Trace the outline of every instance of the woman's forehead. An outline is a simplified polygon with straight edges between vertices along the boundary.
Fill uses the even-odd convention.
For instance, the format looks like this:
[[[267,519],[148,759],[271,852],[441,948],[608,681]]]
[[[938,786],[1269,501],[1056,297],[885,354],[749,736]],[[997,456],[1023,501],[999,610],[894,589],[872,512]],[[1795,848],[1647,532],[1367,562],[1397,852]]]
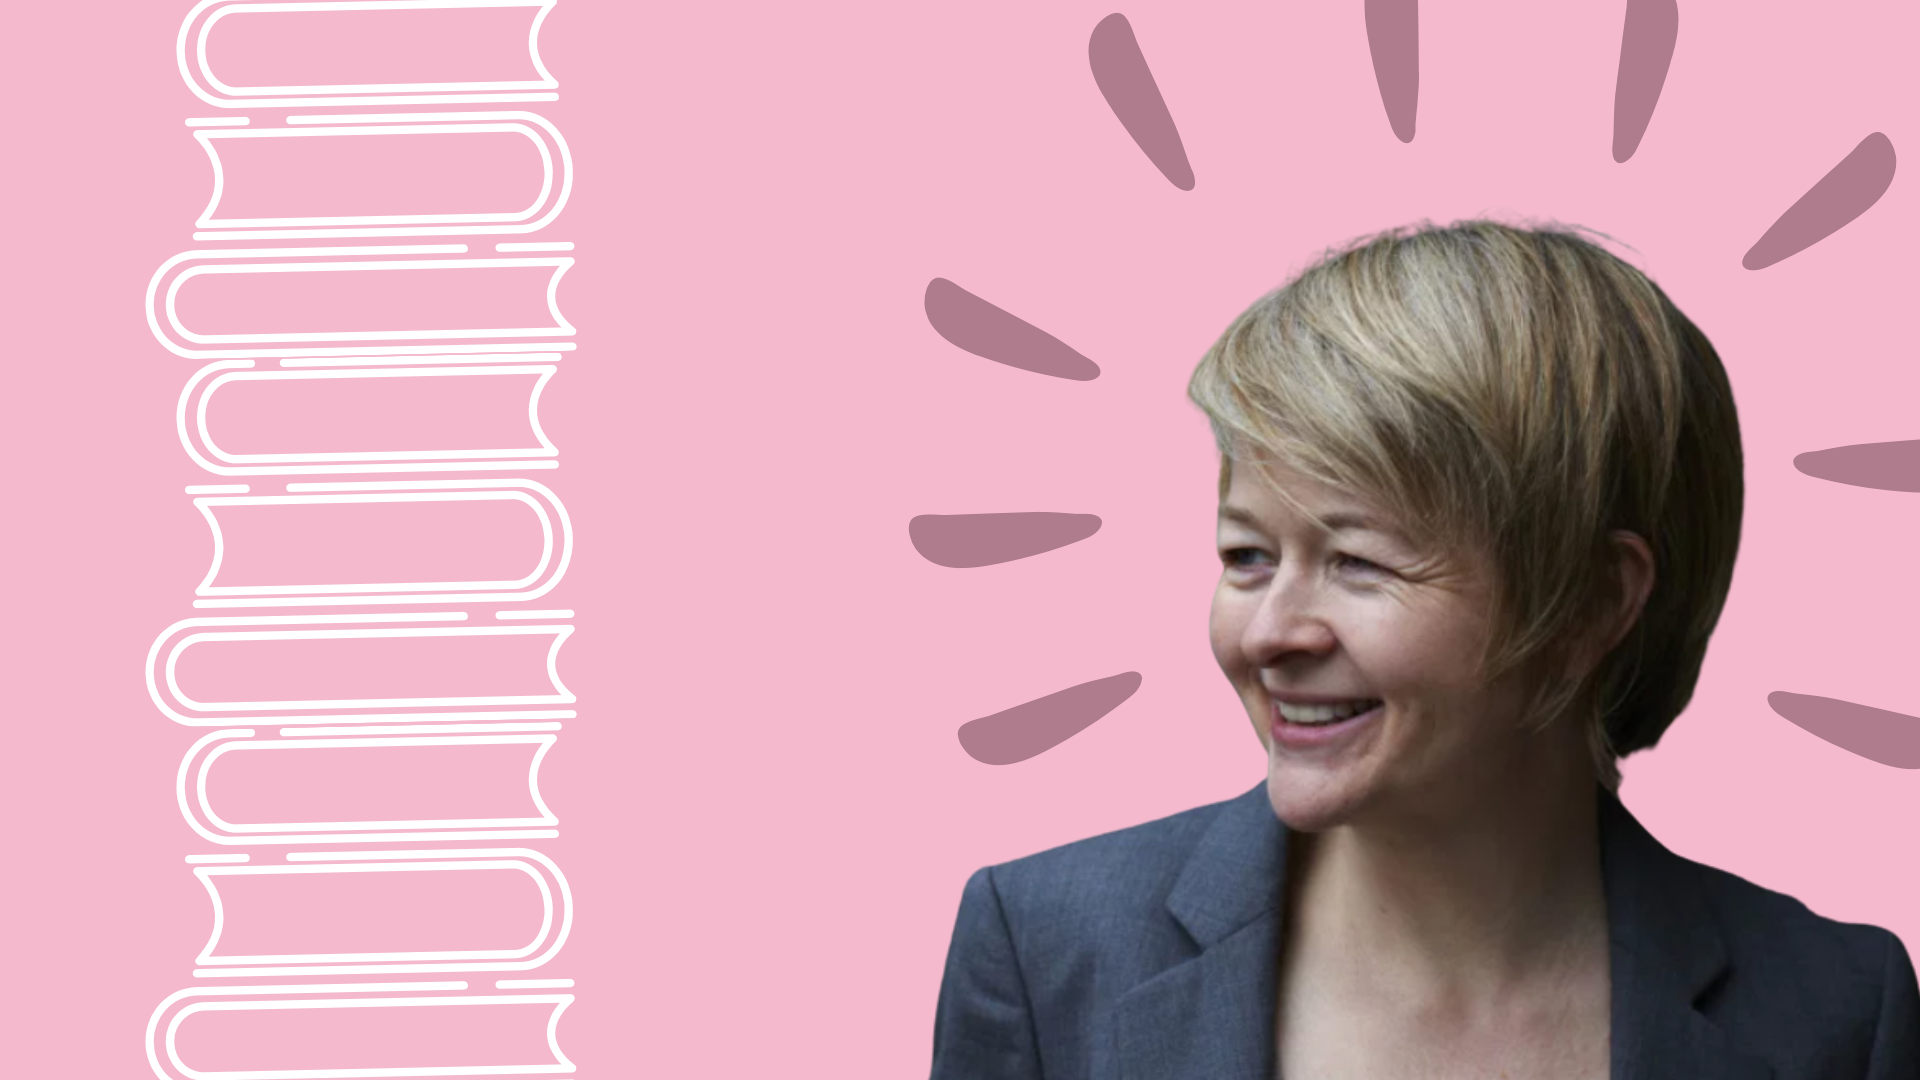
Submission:
[[[1274,514],[1305,515],[1328,529],[1369,529],[1398,532],[1400,523],[1378,500],[1351,486],[1321,480],[1283,462],[1270,460],[1236,462],[1220,510],[1223,518],[1254,522]]]

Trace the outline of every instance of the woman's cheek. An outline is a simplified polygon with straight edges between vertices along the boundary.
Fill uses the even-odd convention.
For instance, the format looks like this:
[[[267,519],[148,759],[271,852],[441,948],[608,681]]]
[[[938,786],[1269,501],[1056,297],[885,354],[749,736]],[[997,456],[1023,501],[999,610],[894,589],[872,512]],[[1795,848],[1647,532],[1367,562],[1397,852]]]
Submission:
[[[1237,680],[1247,670],[1243,647],[1243,639],[1252,608],[1250,600],[1223,583],[1216,593],[1210,613],[1209,626],[1210,643],[1217,662],[1228,676]]]

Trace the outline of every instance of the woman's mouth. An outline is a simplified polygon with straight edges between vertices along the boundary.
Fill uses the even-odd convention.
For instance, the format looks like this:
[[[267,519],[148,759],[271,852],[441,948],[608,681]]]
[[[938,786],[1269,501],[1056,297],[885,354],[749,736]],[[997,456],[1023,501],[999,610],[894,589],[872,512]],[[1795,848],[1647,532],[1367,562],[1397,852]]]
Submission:
[[[1289,724],[1308,726],[1326,726],[1362,714],[1382,704],[1378,699],[1359,699],[1348,702],[1328,704],[1292,704],[1275,701],[1275,707],[1282,720]]]
[[[1368,726],[1384,714],[1384,702],[1378,699],[1358,699],[1346,702],[1317,704],[1273,703],[1272,738],[1279,746],[1296,750],[1316,749],[1346,743],[1350,736]]]

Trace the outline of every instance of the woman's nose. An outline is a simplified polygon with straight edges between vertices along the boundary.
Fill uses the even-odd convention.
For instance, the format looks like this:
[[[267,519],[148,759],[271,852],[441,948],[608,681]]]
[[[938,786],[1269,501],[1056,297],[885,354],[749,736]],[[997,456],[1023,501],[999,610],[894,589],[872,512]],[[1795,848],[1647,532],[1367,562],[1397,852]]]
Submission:
[[[1275,580],[1247,628],[1244,647],[1250,659],[1263,666],[1278,663],[1289,657],[1326,655],[1337,646],[1337,638],[1328,622],[1319,612],[1310,586],[1293,575]]]

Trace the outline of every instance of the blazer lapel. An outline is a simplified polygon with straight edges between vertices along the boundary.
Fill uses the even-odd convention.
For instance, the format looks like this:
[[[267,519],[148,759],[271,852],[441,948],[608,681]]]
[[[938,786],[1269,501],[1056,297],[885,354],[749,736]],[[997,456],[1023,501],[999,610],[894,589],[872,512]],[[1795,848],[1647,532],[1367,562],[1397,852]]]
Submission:
[[[1199,952],[1122,995],[1112,1020],[1119,1075],[1130,1080],[1272,1080],[1275,1068],[1274,1024],[1288,831],[1272,812],[1263,783],[1229,804],[1201,838],[1165,905]],[[1693,877],[1692,866],[1656,841],[1611,793],[1599,790],[1601,855],[1608,912],[1611,977],[1611,1080],[1772,1080],[1771,1067],[1733,1046],[1718,1026],[1694,1007],[1702,994],[1729,972],[1729,956],[1715,917]]]
[[[1693,866],[1654,840],[1611,792],[1599,791],[1602,863],[1609,922],[1611,977],[1611,1080],[1769,1080],[1771,1067],[1731,1045],[1721,1028],[1695,1008],[1695,1002],[1728,972],[1729,956],[1715,917],[1694,878]]]
[[[1286,865],[1286,831],[1270,807],[1264,783],[1228,804],[1202,837],[1167,900],[1167,908],[1199,949],[1198,955],[1164,971],[1123,995],[1116,1006],[1113,1035],[1120,1075],[1132,1080],[1271,1080],[1274,1068],[1273,1042],[1280,918]]]

